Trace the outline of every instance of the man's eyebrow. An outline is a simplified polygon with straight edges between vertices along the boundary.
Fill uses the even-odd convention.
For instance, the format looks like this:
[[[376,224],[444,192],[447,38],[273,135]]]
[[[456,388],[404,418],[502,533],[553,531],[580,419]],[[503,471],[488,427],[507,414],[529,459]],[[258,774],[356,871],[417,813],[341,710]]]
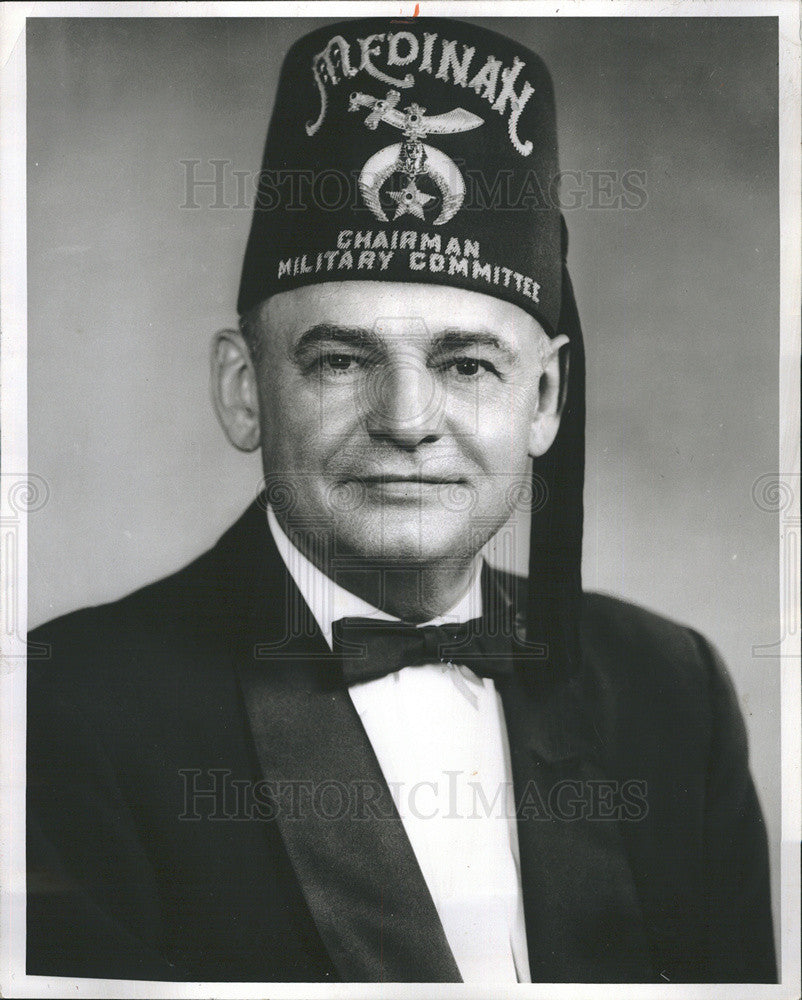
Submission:
[[[306,330],[299,338],[290,353],[295,360],[301,359],[310,349],[320,345],[333,343],[354,348],[380,349],[383,345],[382,338],[373,330],[366,327],[348,326],[326,323],[319,323]],[[431,346],[431,353],[438,353],[477,347],[489,348],[503,355],[513,364],[519,360],[519,352],[495,335],[487,331],[456,328],[445,329],[434,337]]]
[[[517,362],[520,356],[518,351],[495,335],[485,331],[453,328],[445,330],[435,338],[433,345],[434,350],[447,351],[463,349],[476,346],[492,348],[502,354],[511,362]]]
[[[297,359],[304,355],[309,349],[324,343],[335,343],[353,347],[370,348],[378,348],[381,344],[381,340],[372,330],[362,327],[354,327],[325,323],[315,324],[301,335],[291,351],[293,357]]]

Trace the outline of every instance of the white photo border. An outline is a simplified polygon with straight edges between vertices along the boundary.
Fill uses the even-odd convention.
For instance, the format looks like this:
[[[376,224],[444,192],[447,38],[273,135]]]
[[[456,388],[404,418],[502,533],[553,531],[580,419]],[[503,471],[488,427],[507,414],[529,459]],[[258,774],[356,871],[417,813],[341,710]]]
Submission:
[[[714,997],[795,1000],[800,996],[800,848],[802,805],[800,786],[800,702],[800,533],[800,317],[802,313],[802,170],[800,106],[802,83],[802,35],[798,0],[680,0],[664,5],[648,0],[536,0],[387,2],[322,0],[318,2],[212,3],[5,3],[0,11],[2,130],[0,140],[0,328],[2,332],[0,371],[1,482],[0,497],[0,734],[0,994],[15,997],[168,997],[379,998],[507,998],[511,992],[522,998],[574,998],[580,988],[584,997],[645,998],[679,996],[686,1000]],[[25,642],[27,627],[27,507],[35,503],[40,485],[27,477],[26,86],[25,26],[27,19],[45,17],[314,17],[412,14],[419,5],[429,14],[451,16],[558,17],[778,17],[779,40],[780,386],[777,490],[785,497],[778,518],[780,538],[781,644],[781,943],[779,984],[637,985],[522,984],[515,988],[467,985],[184,983],[54,978],[25,975],[25,733],[26,699]]]

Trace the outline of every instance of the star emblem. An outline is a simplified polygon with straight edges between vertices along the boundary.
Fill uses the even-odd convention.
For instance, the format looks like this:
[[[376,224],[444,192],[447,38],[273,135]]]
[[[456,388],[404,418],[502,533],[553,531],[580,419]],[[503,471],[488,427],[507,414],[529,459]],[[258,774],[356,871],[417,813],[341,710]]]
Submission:
[[[407,185],[399,192],[389,192],[390,197],[397,203],[397,207],[394,220],[407,213],[411,214],[422,220],[424,219],[424,207],[434,196],[421,192],[416,185],[414,179],[411,179]]]

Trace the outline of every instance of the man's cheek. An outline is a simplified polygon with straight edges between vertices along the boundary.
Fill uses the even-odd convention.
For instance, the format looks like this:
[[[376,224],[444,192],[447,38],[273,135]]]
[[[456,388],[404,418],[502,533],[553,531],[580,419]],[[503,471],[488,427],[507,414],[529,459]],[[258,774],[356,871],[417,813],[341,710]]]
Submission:
[[[514,415],[507,414],[506,421],[493,424],[486,423],[480,427],[476,434],[465,438],[463,444],[463,450],[473,458],[476,464],[486,476],[496,479],[518,475],[527,467],[528,455],[528,423],[522,420],[516,420]],[[485,484],[486,489],[492,484]]]
[[[362,424],[360,401],[351,387],[339,386],[313,385],[312,387],[306,386],[291,395],[286,404],[290,411],[298,415],[297,433],[320,439],[339,440],[354,427]]]

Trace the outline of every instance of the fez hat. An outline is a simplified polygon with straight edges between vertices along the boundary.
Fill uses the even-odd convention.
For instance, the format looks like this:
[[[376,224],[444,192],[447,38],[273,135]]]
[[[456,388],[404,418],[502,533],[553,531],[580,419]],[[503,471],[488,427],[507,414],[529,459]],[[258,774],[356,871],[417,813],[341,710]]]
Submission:
[[[437,18],[394,19],[388,17],[350,20],[322,27],[294,42],[283,62],[267,138],[237,304],[243,315],[273,294],[311,284],[345,280],[400,281],[448,285],[496,296],[530,312],[550,336],[567,335],[560,362],[569,375],[559,433],[548,453],[534,460],[526,640],[547,650],[540,670],[575,669],[579,662],[584,455],[584,353],[581,329],[566,262],[568,239],[556,192],[559,176],[554,97],[550,75],[542,59],[518,42],[468,22]]]

